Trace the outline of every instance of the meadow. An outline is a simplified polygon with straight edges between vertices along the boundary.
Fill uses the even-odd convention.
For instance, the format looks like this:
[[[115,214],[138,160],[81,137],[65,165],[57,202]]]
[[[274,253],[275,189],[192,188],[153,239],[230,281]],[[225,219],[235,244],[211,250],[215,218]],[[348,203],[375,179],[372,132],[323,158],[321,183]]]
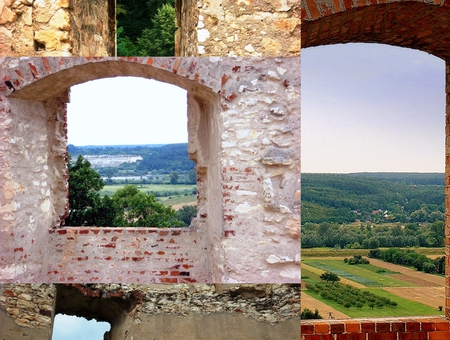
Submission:
[[[307,258],[303,257],[302,264],[302,294],[306,294],[314,299],[326,304],[330,308],[319,311],[322,316],[326,318],[331,308],[352,318],[371,317],[392,317],[426,315],[442,315],[443,311],[439,310],[439,305],[431,306],[423,298],[415,297],[415,294],[405,294],[406,289],[409,292],[429,290],[430,295],[436,288],[419,272],[414,272],[415,281],[410,279],[407,281],[401,280],[407,276],[392,269],[393,265],[388,269],[368,264],[349,265],[344,262],[342,257],[338,258],[325,257]],[[336,273],[341,279],[342,285],[347,284],[359,289],[363,295],[365,290],[380,297],[387,298],[397,303],[396,307],[386,306],[381,308],[365,305],[359,308],[345,306],[325,298],[320,293],[310,288],[316,284],[322,282],[319,274],[326,271]],[[307,308],[314,311],[315,306],[314,301],[302,305],[302,309]],[[425,288],[428,284],[433,287]],[[441,304],[445,302],[443,296]]]

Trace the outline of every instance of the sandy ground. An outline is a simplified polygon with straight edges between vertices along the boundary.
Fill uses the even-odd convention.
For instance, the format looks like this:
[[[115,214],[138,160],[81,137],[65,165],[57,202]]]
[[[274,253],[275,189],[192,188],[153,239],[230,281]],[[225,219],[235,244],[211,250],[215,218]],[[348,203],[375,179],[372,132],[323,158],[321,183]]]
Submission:
[[[445,303],[445,294],[444,287],[445,279],[436,275],[429,274],[417,271],[416,270],[374,259],[369,259],[372,265],[387,269],[401,273],[392,276],[393,277],[418,286],[419,287],[388,287],[383,289],[401,297],[405,297],[415,301],[420,302],[431,307],[436,308]],[[330,311],[334,318],[348,318],[348,316],[335,310],[329,306],[315,299],[310,297],[306,294],[302,294],[302,308],[307,308],[313,311],[317,308],[319,312],[324,318],[328,318]],[[304,264],[301,266],[320,275],[323,271]],[[361,288],[361,285],[352,281],[340,278],[342,283],[349,284]]]
[[[193,201],[195,202],[184,203],[180,204],[172,205],[172,207],[174,210],[178,210],[182,208],[184,206],[189,206],[196,205],[197,203],[197,201]]]

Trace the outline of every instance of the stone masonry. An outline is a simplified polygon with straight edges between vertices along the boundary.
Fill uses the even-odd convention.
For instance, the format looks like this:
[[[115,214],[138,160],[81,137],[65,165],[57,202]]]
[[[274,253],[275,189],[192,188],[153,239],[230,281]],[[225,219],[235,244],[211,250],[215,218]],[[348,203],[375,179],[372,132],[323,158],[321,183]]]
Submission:
[[[176,0],[175,5],[177,12],[177,23],[178,31],[176,35],[177,55],[186,56],[276,56],[283,57],[298,56],[300,51],[300,2],[296,0],[277,0],[261,1],[241,0],[237,1],[215,0]]]
[[[0,276],[4,282],[49,283],[121,282],[130,283],[192,283],[196,282],[249,283],[298,283],[300,279],[300,187],[299,58],[206,58],[6,58],[1,61],[0,108],[0,189]],[[70,86],[90,80],[123,75],[150,78],[177,85],[187,90],[189,146],[190,157],[195,161],[198,178],[198,215],[189,229],[65,227],[61,225],[67,210],[67,139],[66,108]]]
[[[189,285],[185,284],[171,285],[143,285],[101,284],[89,285],[69,284],[65,285],[21,284],[7,284],[0,287],[0,324],[4,325],[0,339],[50,339],[54,316],[59,313],[110,322],[111,330],[107,333],[108,339],[142,339],[151,336],[158,339],[241,339],[276,339],[297,340],[300,336],[299,322],[300,306],[300,296],[299,285],[207,285],[203,284]]]
[[[115,1],[111,0],[0,0],[0,55],[19,56],[115,56]]]

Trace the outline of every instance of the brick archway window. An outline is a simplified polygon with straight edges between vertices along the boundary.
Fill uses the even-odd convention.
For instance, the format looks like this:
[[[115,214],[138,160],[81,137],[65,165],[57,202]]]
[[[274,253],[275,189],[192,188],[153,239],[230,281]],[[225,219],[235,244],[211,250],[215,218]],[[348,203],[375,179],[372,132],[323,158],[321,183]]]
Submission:
[[[444,123],[445,119],[444,64],[442,60],[418,51],[383,45],[367,44],[348,44],[307,48],[302,50],[302,163],[303,173],[326,172],[330,173],[377,172],[442,172],[442,181],[440,188],[444,206],[444,162],[443,158],[445,139]],[[444,279],[439,277],[441,284],[438,288],[435,283],[428,282],[428,286],[414,288],[421,296],[437,314],[439,306],[445,306]],[[384,220],[384,216],[376,217],[370,214],[357,216],[365,227],[370,225],[366,218]],[[309,202],[302,201],[302,224],[309,220],[308,209]],[[307,299],[302,299],[302,308],[314,309],[313,305],[308,305]],[[407,218],[396,223],[403,228],[408,224]],[[336,238],[336,244],[326,244],[332,247],[337,244],[343,248],[347,243],[338,244],[341,239]],[[303,263],[307,263],[306,244],[303,249]],[[387,206],[378,206],[385,211],[388,218],[391,212]],[[385,241],[380,247],[398,247]],[[349,199],[354,199],[356,193],[349,188]],[[413,247],[420,244],[416,241],[402,245]],[[320,314],[327,319],[328,310]],[[441,221],[444,217],[441,211]],[[314,246],[311,242],[308,247]]]
[[[106,185],[101,192],[102,197],[105,193],[111,198],[115,192],[126,184],[136,185],[143,194],[153,194],[161,204],[173,206],[174,210],[180,209],[185,205],[196,205],[196,183],[195,162],[188,159],[188,133],[187,92],[176,86],[153,80],[135,77],[116,77],[96,80],[71,87],[71,99],[68,105],[68,141],[71,164],[75,163],[79,154],[83,153],[83,157],[91,163],[92,168],[101,175]],[[102,217],[96,218],[94,211],[85,223],[73,216],[77,214],[70,205],[65,225],[113,226],[112,220],[107,225]],[[181,226],[180,221],[190,226],[186,216],[179,214],[175,226]],[[168,161],[164,164],[165,159],[161,158],[161,152],[166,152]],[[169,149],[173,149],[174,154],[167,153]],[[89,210],[95,211],[95,208],[88,207]],[[189,208],[193,218],[193,209]],[[115,146],[113,154],[111,146]],[[173,183],[178,185],[169,187]],[[147,225],[153,227],[158,225]]]

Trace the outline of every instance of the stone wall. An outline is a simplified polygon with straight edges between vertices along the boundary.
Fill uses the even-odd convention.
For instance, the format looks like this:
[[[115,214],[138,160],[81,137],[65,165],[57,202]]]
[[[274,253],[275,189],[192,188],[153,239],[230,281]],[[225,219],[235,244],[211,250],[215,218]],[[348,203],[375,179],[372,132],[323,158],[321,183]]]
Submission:
[[[35,284],[31,285],[17,284],[12,285],[0,285],[0,339],[10,340],[14,339],[51,339],[56,293],[56,289],[54,285]]]
[[[115,55],[115,2],[110,0],[9,0],[0,2],[0,55],[19,56],[66,56],[77,55],[102,56]]]
[[[53,317],[59,313],[110,322],[111,326],[108,336],[112,340],[130,338],[143,339],[150,335],[158,339],[177,339],[181,337],[185,339],[275,339],[298,340],[300,336],[300,294],[299,285],[276,285],[272,284],[260,285],[203,285],[197,284],[157,285],[90,284],[46,285],[34,285],[12,284],[0,286],[0,321],[4,321],[2,325],[7,325],[7,333],[3,327],[1,336],[8,335],[7,340],[26,339],[50,339]]]
[[[179,27],[182,27],[176,37],[177,51],[183,56],[280,56],[287,57],[300,54],[300,1],[294,0],[280,1],[276,0],[266,1],[238,1],[220,0],[180,1],[176,2],[176,8],[180,11],[177,22]],[[192,46],[197,46],[197,51],[193,50]]]
[[[108,58],[104,59],[68,58],[13,59],[4,59],[1,68],[0,101],[2,131],[0,161],[5,165],[0,171],[0,185],[3,189],[0,214],[0,276],[7,282],[119,282],[185,282],[189,279],[193,282],[285,283],[300,281],[300,126],[299,119],[300,74],[298,58]],[[68,228],[59,226],[67,210],[66,115],[67,89],[72,85],[95,79],[119,75],[138,76],[167,82],[187,89],[188,105],[189,156],[195,161],[198,178],[198,213],[189,230],[169,230],[167,235],[150,228],[109,231],[96,228]]]

